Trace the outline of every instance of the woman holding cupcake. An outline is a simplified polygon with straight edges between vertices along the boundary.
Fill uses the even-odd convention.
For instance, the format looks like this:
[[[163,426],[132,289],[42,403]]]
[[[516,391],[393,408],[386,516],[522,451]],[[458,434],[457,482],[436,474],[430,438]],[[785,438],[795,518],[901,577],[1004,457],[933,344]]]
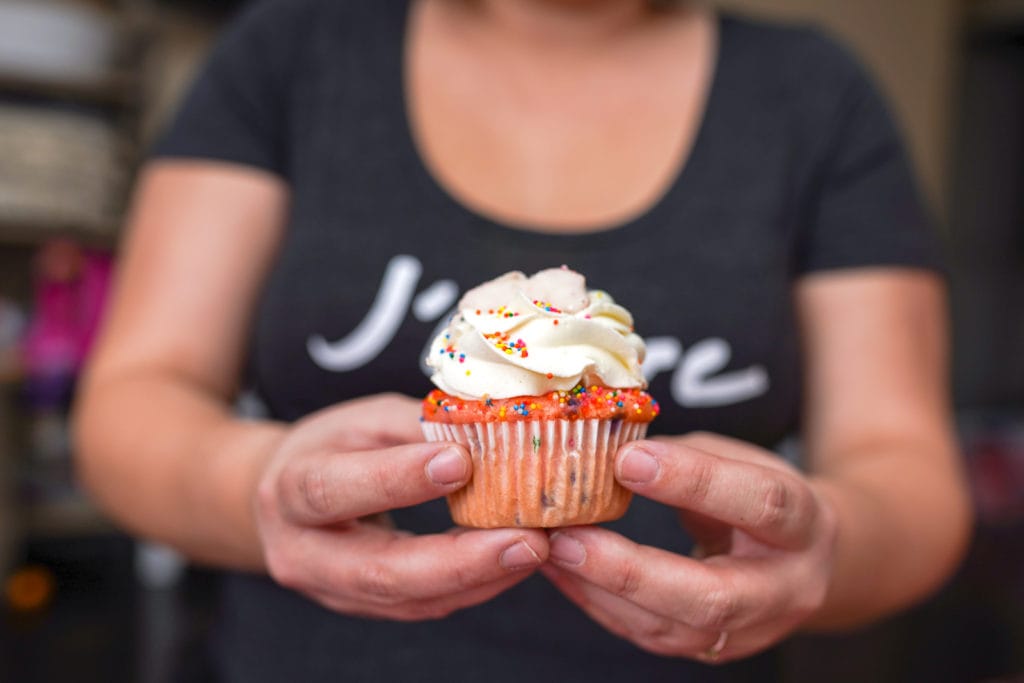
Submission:
[[[212,657],[222,680],[770,680],[778,674],[776,645],[797,631],[852,628],[900,610],[935,590],[951,574],[965,547],[970,517],[948,413],[943,285],[932,237],[892,121],[863,72],[845,52],[815,32],[717,16],[696,4],[621,0],[421,0],[387,3],[263,0],[253,3],[223,37],[142,174],[113,304],[80,395],[76,426],[81,477],[109,513],[129,529],[226,571]],[[240,393],[258,399],[262,414],[241,420],[232,407]],[[793,434],[800,437],[799,455],[786,460],[773,450]]]

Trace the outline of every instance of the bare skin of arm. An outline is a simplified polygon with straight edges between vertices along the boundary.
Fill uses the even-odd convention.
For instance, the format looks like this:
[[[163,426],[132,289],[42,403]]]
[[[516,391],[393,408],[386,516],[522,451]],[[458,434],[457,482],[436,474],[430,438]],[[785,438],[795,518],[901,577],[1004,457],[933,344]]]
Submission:
[[[529,576],[547,557],[546,534],[531,529],[455,530],[446,534],[415,536],[372,522],[377,514],[439,497],[466,484],[472,472],[467,452],[458,446],[423,442],[418,425],[418,401],[395,395],[379,395],[330,407],[292,425],[239,421],[230,410],[245,336],[256,297],[280,237],[288,193],[278,179],[260,172],[215,163],[162,162],[154,164],[143,174],[112,308],[82,387],[75,420],[80,477],[98,501],[118,521],[137,534],[169,543],[198,561],[244,570],[267,571],[279,582],[341,612],[400,620],[432,619],[488,599]]]
[[[971,509],[953,429],[948,380],[948,337],[945,290],[938,277],[925,273],[880,270],[816,275],[805,278],[796,292],[806,343],[807,380],[805,446],[816,488],[835,506],[840,522],[833,576],[824,608],[809,623],[824,628],[851,626],[908,605],[937,588],[955,568],[965,552],[971,529]]]
[[[246,330],[255,298],[281,234],[289,192],[282,182],[269,174],[225,166],[164,163],[147,170],[141,179],[117,278],[113,305],[83,382],[75,419],[80,477],[106,509],[132,531],[172,543],[200,561],[255,570],[264,564],[251,512],[251,498],[256,482],[285,431],[284,425],[239,422],[231,416],[230,401],[235,391]]]

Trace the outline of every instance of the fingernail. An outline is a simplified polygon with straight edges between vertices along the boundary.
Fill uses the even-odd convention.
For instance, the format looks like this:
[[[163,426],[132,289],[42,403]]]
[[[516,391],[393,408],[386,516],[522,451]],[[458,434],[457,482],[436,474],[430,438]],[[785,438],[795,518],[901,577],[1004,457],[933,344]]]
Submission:
[[[586,549],[578,540],[561,532],[557,532],[550,537],[550,544],[549,557],[560,563],[575,566],[582,565],[586,558]]]
[[[429,461],[426,467],[427,474],[431,481],[438,485],[448,485],[464,481],[468,476],[468,464],[464,455],[454,448],[447,448],[436,455]]]
[[[622,482],[645,483],[653,481],[658,475],[660,470],[660,465],[657,459],[649,452],[638,446],[634,446],[628,449],[625,454],[620,460],[619,465],[618,477]]]
[[[503,568],[510,570],[514,570],[538,566],[541,562],[539,555],[524,541],[521,540],[504,550],[499,557],[499,562]]]

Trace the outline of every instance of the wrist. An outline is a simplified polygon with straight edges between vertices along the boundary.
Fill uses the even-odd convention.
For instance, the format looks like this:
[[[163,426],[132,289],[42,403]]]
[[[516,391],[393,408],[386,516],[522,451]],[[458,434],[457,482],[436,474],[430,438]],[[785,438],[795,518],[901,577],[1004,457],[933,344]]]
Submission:
[[[806,629],[826,631],[858,627],[904,608],[930,594],[952,570],[956,563],[947,561],[947,532],[937,533],[936,527],[955,525],[954,514],[948,523],[936,512],[942,505],[923,497],[917,499],[912,491],[892,489],[889,477],[875,476],[822,477],[812,481],[812,486],[821,500],[835,510],[837,530],[828,594],[822,608],[805,623]]]
[[[214,555],[208,559],[218,564],[224,564],[219,556],[222,552],[229,558],[228,563],[236,568],[257,571],[265,570],[263,555],[257,528],[254,505],[257,487],[267,464],[277,450],[287,431],[286,424],[266,421],[246,421],[228,418],[211,430],[202,450],[208,454],[200,471],[194,473],[192,489],[204,499],[195,501],[197,510],[205,510],[204,514],[217,514],[224,530],[223,548],[216,550]],[[211,509],[211,505],[216,505],[218,509]]]

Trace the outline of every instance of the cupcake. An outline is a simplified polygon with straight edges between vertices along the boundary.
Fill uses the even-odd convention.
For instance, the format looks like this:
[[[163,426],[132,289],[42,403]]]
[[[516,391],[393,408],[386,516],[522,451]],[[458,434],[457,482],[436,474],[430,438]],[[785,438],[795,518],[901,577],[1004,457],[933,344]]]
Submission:
[[[601,290],[588,291],[583,276],[564,267],[542,271],[530,277],[514,271],[466,292],[447,328],[432,342],[427,363],[433,370],[432,381],[438,387],[424,399],[422,425],[427,440],[457,442],[469,449],[475,469],[468,485],[447,497],[452,517],[460,525],[484,528],[513,526],[547,528],[614,520],[625,514],[632,493],[617,483],[613,471],[614,456],[621,444],[644,437],[650,421],[658,414],[658,404],[646,391],[640,368],[644,353],[643,341],[633,330],[632,315]]]

